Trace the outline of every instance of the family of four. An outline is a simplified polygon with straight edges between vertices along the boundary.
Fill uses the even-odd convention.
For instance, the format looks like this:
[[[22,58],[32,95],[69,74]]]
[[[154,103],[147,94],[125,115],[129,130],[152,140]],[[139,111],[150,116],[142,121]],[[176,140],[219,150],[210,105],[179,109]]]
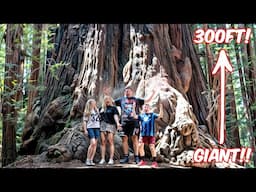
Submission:
[[[117,131],[122,130],[123,134],[122,139],[122,143],[124,155],[124,158],[120,160],[120,163],[129,163],[129,150],[128,139],[131,138],[133,146],[134,156],[134,161],[139,165],[146,165],[144,148],[144,144],[148,144],[152,155],[152,167],[157,167],[158,165],[156,160],[155,141],[155,119],[163,117],[163,107],[161,104],[159,114],[152,112],[150,107],[149,102],[153,97],[156,91],[153,90],[149,98],[145,99],[138,98],[133,96],[133,91],[131,87],[126,87],[124,91],[124,96],[115,100],[110,96],[105,96],[102,105],[98,110],[96,101],[93,99],[89,99],[86,104],[82,123],[84,132],[90,138],[90,143],[87,154],[86,165],[90,166],[95,164],[93,161],[96,151],[98,138],[101,138],[101,159],[99,164],[114,164],[114,136]],[[107,140],[109,143],[109,149],[110,153],[108,163],[105,159]],[[117,107],[118,105],[121,109],[121,114],[120,116]],[[142,111],[140,112],[141,107]]]

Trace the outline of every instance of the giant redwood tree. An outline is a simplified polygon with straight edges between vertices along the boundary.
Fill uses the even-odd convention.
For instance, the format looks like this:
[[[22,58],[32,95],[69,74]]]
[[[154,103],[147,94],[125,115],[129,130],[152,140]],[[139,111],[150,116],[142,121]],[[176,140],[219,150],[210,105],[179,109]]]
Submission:
[[[158,161],[177,165],[194,166],[191,155],[194,149],[198,147],[204,147],[208,148],[219,147],[218,143],[211,131],[213,128],[207,120],[209,113],[209,102],[203,93],[206,91],[206,80],[203,74],[196,51],[193,45],[190,25],[186,24],[61,24],[57,30],[53,40],[55,47],[49,51],[44,85],[45,89],[34,102],[31,113],[26,121],[26,126],[23,133],[23,142],[19,151],[20,155],[31,154],[36,154],[39,161],[69,161],[73,159],[85,160],[89,141],[81,130],[82,115],[87,98],[94,97],[100,104],[104,94],[109,94],[115,99],[123,94],[123,89],[127,84],[133,87],[138,97],[146,97],[151,94],[152,90],[156,91],[150,103],[157,113],[161,102],[164,108],[164,119],[157,121],[157,140],[156,147],[158,155]],[[121,138],[116,134],[115,139],[115,158],[118,162],[122,155]],[[96,163],[100,158],[98,148],[95,159]]]

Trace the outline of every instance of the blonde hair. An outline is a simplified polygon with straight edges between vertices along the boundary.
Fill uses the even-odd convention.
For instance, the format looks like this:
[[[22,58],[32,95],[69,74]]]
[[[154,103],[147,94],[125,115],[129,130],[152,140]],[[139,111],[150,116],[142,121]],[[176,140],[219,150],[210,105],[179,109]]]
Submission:
[[[108,98],[109,100],[110,98],[111,102],[110,106],[112,106],[114,105],[114,101],[112,97],[107,95],[105,96],[104,96],[102,105],[102,109],[105,111],[107,107],[105,102]]]
[[[90,115],[91,113],[92,107],[91,106],[92,102],[96,102],[96,100],[94,99],[90,99],[88,100],[87,100],[84,111],[84,113],[86,117]],[[93,108],[98,112],[98,111],[97,107]]]

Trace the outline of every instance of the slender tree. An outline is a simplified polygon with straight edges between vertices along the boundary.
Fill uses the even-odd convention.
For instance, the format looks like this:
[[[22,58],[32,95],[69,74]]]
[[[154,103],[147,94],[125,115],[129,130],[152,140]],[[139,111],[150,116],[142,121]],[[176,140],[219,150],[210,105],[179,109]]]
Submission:
[[[247,52],[247,57],[248,67],[244,67],[246,68],[245,72],[247,77],[246,79],[246,83],[248,94],[249,103],[250,119],[251,122],[250,123],[251,131],[250,129],[251,136],[250,134],[251,140],[251,146],[254,147],[255,147],[256,143],[256,135],[255,137],[256,129],[256,120],[255,122],[256,116],[256,70],[256,57],[255,48],[253,42],[255,37],[252,31],[251,37],[249,43],[245,45]],[[256,153],[254,153],[253,157],[254,165],[256,165]],[[245,27],[252,27],[251,29],[253,30],[253,26],[251,25],[245,25]],[[252,37],[253,40],[251,40]]]
[[[37,89],[38,84],[40,68],[40,49],[41,45],[42,29],[43,24],[34,24],[34,30],[32,50],[32,64],[31,68],[29,84],[28,97],[27,110],[27,114],[29,114],[30,113],[32,109],[33,101],[38,94],[38,87]]]
[[[7,24],[6,33],[6,52],[5,75],[4,82],[3,105],[3,139],[2,143],[3,147],[2,152],[2,165],[4,166],[13,162],[16,158],[16,131],[17,117],[19,106],[18,105],[22,98],[22,87],[23,67],[23,63],[24,59],[22,47],[21,48],[22,42],[22,36],[23,28],[21,24]]]

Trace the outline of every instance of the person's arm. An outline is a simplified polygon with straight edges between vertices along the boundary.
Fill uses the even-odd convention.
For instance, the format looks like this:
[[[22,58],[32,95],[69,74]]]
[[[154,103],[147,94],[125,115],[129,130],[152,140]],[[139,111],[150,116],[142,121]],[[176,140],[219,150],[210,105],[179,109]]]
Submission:
[[[82,127],[85,135],[89,134],[88,133],[87,128],[87,122],[85,118],[83,118]]]
[[[160,109],[159,114],[157,119],[162,119],[163,117],[163,106],[161,102],[160,104]]]
[[[114,114],[114,119],[116,123],[117,127],[117,131],[118,130],[121,128],[121,124],[119,122],[119,118],[117,114]]]
[[[99,108],[99,113],[102,115],[104,112],[104,108],[102,107]]]

